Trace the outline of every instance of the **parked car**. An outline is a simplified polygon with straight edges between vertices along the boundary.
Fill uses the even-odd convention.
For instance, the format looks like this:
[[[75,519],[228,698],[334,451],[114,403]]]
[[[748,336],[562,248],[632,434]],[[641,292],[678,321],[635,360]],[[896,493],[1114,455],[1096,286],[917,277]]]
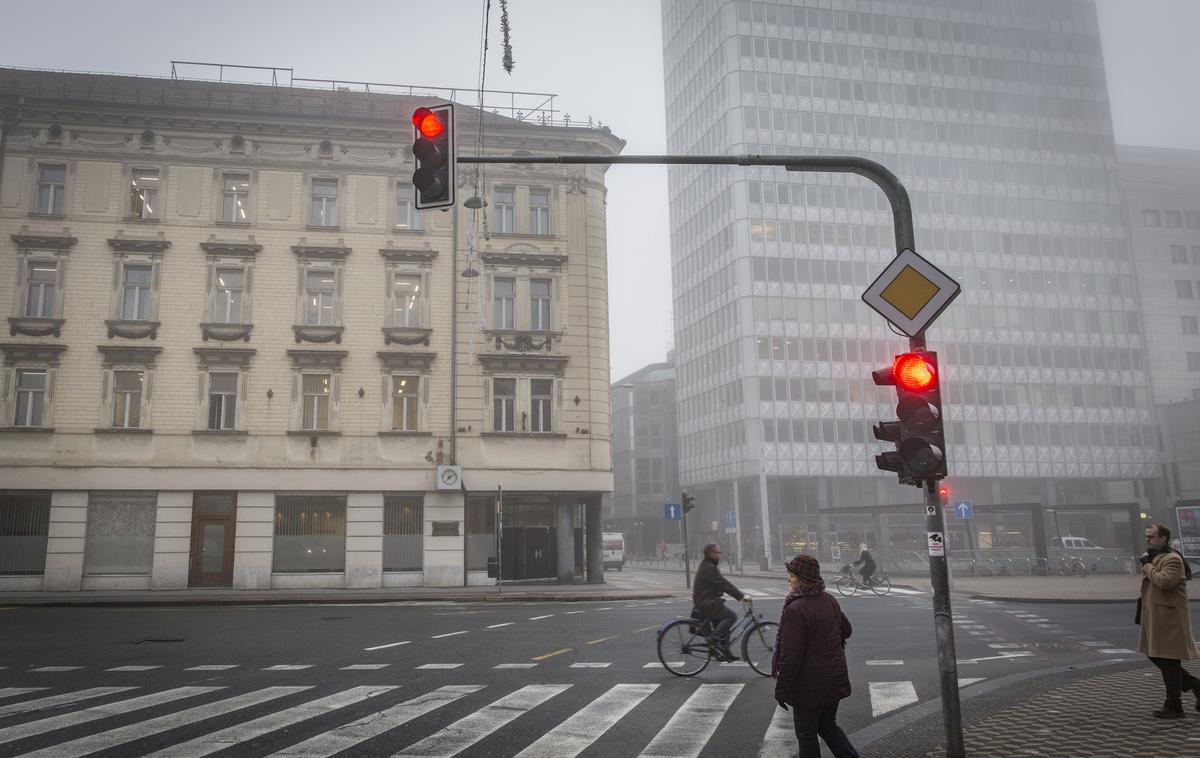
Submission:
[[[1100,546],[1095,545],[1088,539],[1083,537],[1067,536],[1053,538],[1051,546],[1057,548],[1063,548],[1071,550],[1105,549]]]

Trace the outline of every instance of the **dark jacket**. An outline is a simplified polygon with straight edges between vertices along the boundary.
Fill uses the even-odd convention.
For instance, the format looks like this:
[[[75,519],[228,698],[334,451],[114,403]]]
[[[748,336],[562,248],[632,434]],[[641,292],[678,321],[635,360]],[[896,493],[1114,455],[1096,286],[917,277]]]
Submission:
[[[845,640],[851,636],[852,626],[834,598],[826,591],[798,596],[786,601],[777,638],[774,668],[776,699],[802,710],[817,710],[833,705],[850,695],[851,690],[844,650]]]
[[[714,618],[720,614],[724,606],[723,594],[728,594],[740,601],[744,596],[742,592],[720,574],[717,563],[705,557],[698,566],[693,583],[693,604],[700,613],[709,618]]]
[[[869,551],[870,550],[863,550],[860,554],[859,559],[850,565],[855,567],[862,566],[862,572],[865,574],[874,572],[877,567],[875,562]]]

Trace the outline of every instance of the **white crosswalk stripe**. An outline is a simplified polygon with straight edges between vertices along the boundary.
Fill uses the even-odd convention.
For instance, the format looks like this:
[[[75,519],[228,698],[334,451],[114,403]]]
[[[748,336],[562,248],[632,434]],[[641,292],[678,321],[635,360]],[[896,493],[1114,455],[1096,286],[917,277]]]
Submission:
[[[95,687],[67,694],[48,696],[43,698],[6,705],[0,708],[0,717],[57,707],[85,700],[135,689],[134,687]],[[12,688],[18,695],[20,690],[37,691],[47,688]]]
[[[872,717],[876,717],[917,702],[918,698],[913,683],[909,681],[897,681],[893,682],[870,682],[869,686],[872,708]]]
[[[647,758],[654,756],[681,758],[685,756],[697,756],[716,730],[726,711],[743,688],[742,684],[703,684],[671,718],[640,755]]]
[[[797,739],[795,735],[792,713],[781,708],[776,707],[773,713],[772,719],[763,740],[758,758],[792,758],[796,752]]]
[[[50,688],[47,687],[14,687],[10,688],[0,688],[0,699],[3,699],[33,692],[42,691]]]
[[[94,707],[79,711],[58,715],[27,723],[0,729],[0,744],[6,743],[45,733],[139,710],[186,698],[217,691],[224,688],[220,687],[201,686],[203,687],[183,687]]]
[[[635,707],[658,688],[657,684],[618,684],[579,711],[518,754],[517,758],[571,758],[582,752]]]
[[[426,738],[397,753],[397,756],[423,756],[427,758],[449,758],[465,750],[506,724],[571,687],[565,685],[529,685],[467,716]]]

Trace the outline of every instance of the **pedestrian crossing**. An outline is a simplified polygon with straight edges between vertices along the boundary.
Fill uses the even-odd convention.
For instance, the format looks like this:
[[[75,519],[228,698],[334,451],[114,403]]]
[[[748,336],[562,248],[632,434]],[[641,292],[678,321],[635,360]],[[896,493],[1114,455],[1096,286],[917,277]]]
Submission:
[[[673,758],[695,757],[719,744],[727,751],[732,740],[744,746],[737,754],[773,758],[794,755],[795,743],[790,713],[775,707],[770,680],[719,683],[671,678],[667,681],[610,683],[448,684],[419,692],[409,683],[392,683],[339,687],[318,681],[243,690],[217,683],[166,688],[126,686],[57,691],[52,687],[0,687],[0,755],[30,758],[74,758],[108,750],[114,755],[165,758],[198,758],[223,751],[301,758],[357,754],[448,757],[474,754],[482,741],[494,755],[493,735],[504,730],[504,754],[527,758],[569,758],[585,753]],[[869,682],[870,713],[873,719],[919,701],[914,682]]]

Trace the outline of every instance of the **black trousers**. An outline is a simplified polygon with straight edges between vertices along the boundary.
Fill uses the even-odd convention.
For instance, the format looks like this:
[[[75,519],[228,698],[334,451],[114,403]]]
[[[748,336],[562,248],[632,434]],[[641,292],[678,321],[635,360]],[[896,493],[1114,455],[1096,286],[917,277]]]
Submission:
[[[1177,702],[1181,700],[1182,692],[1189,691],[1200,693],[1200,680],[1193,676],[1183,668],[1179,659],[1151,657],[1149,658],[1160,670],[1166,691],[1168,701]]]

